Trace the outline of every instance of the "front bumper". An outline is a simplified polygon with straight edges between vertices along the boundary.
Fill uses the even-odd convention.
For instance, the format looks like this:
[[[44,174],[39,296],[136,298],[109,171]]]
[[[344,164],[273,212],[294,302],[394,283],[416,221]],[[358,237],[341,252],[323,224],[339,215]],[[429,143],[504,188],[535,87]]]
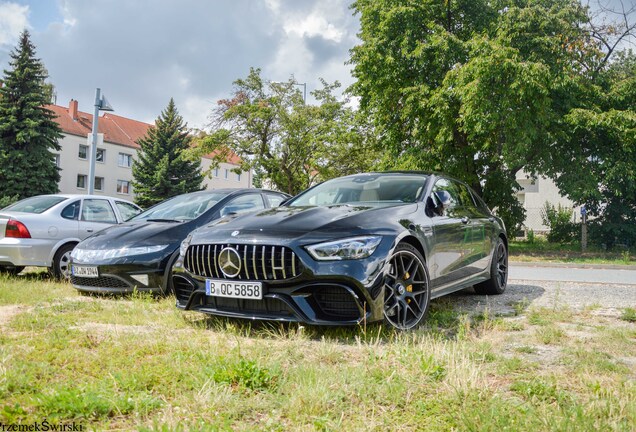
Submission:
[[[30,239],[5,237],[0,240],[0,265],[7,266],[32,266],[47,267],[51,265],[49,259],[52,250],[56,242],[51,240],[28,238]]]
[[[370,258],[356,260],[330,261],[315,261],[301,248],[294,248],[294,252],[301,261],[302,271],[297,276],[283,280],[259,280],[262,284],[264,293],[262,300],[250,300],[210,296],[206,295],[205,284],[207,277],[194,274],[184,268],[184,259],[180,257],[173,268],[172,282],[176,297],[176,306],[181,309],[192,310],[214,315],[257,320],[296,322],[319,325],[355,325],[364,322],[383,320],[385,257],[389,256],[390,242],[384,248],[380,247]]]
[[[83,277],[71,275],[71,284],[78,290],[84,292],[101,293],[120,294],[136,292],[146,292],[161,293],[164,289],[164,275],[165,269],[157,268],[157,265],[140,265],[131,264],[127,265],[95,265],[98,269],[99,277]],[[80,264],[83,266],[92,266],[89,264]],[[147,283],[144,282],[147,276]]]

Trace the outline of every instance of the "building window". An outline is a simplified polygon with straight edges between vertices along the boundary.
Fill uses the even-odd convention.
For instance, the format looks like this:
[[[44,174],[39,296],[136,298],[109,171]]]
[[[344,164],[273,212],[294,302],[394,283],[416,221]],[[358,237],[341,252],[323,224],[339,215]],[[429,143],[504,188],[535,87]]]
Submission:
[[[241,173],[237,173],[237,181],[240,182],[241,180]]]
[[[79,149],[78,156],[79,159],[87,159],[88,150],[88,146],[86,145],[79,145]]]
[[[106,162],[105,161],[105,150],[103,149],[99,149],[99,147],[96,151],[96,161],[102,163]]]
[[[77,177],[77,188],[80,189],[86,189],[87,177],[87,175],[78,174]]]
[[[225,179],[228,179],[229,175],[229,170],[227,169],[225,169]]]
[[[97,191],[103,191],[104,179],[103,177],[95,177],[94,189]]]
[[[118,180],[117,183],[117,193],[122,194],[129,194],[130,192],[130,182],[128,181],[122,180]]]
[[[214,177],[218,178],[219,176],[219,168],[215,168],[214,171]]]
[[[59,168],[60,166],[60,154],[54,154],[54,160],[55,166]]]
[[[118,165],[119,167],[123,167],[130,168],[132,165],[132,155],[123,153],[119,153],[118,156]]]

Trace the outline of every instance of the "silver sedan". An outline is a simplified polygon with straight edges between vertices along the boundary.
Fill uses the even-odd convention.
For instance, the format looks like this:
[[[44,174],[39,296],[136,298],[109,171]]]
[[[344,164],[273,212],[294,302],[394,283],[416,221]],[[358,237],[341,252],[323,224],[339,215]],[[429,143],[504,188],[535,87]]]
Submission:
[[[102,196],[86,195],[55,194],[37,196],[25,199],[0,210],[0,271],[17,274],[26,266],[48,267],[53,276],[60,278],[70,278],[69,258],[71,252],[77,243],[95,233],[112,225],[124,222],[141,212],[140,208],[131,202],[121,199]]]

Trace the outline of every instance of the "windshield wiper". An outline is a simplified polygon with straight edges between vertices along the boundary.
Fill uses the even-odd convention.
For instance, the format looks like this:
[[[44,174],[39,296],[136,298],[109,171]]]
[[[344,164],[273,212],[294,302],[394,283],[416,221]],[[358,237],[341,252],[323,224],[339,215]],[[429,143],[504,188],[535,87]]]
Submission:
[[[164,219],[158,218],[156,219],[146,219],[146,221],[153,222],[162,222],[175,223],[179,223],[183,222],[183,220],[169,219]]]

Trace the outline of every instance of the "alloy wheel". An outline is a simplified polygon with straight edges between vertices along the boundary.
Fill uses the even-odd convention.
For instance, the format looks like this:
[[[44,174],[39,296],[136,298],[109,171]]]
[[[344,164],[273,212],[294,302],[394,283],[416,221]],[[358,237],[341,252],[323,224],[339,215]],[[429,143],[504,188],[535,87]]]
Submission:
[[[428,273],[420,257],[410,250],[397,250],[390,259],[389,270],[385,279],[385,291],[384,314],[386,321],[394,327],[401,330],[408,330],[418,325],[427,311],[430,294]]]
[[[497,273],[496,276],[500,287],[505,287],[507,282],[508,270],[508,262],[506,249],[503,243],[501,241],[498,245],[496,258],[497,260],[496,269]]]
[[[60,276],[65,279],[70,279],[71,273],[70,262],[70,258],[72,250],[69,250],[62,254],[59,260],[58,268]]]

